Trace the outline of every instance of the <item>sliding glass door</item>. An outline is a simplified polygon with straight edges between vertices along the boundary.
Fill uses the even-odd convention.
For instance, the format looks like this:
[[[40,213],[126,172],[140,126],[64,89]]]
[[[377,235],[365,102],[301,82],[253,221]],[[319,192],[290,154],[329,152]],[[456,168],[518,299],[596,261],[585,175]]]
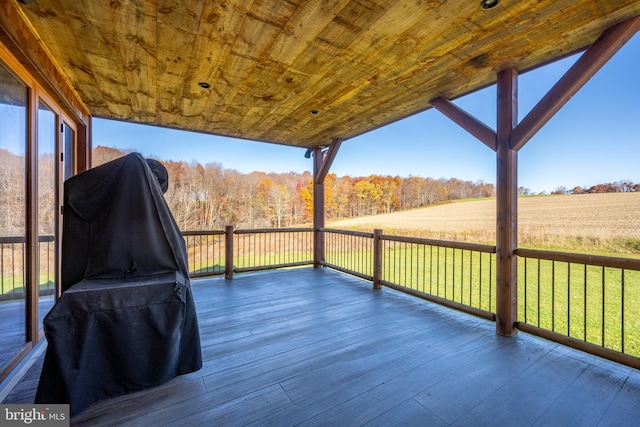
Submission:
[[[27,296],[26,281],[26,265],[27,253],[26,249],[27,227],[26,222],[27,204],[27,179],[28,117],[29,89],[18,79],[0,61],[0,241],[0,369],[4,367],[18,355],[27,342],[26,307]]]
[[[60,263],[61,205],[63,181],[75,174],[76,126],[48,96],[25,75],[16,73],[0,60],[0,381],[42,335],[42,320],[54,304],[58,293]]]

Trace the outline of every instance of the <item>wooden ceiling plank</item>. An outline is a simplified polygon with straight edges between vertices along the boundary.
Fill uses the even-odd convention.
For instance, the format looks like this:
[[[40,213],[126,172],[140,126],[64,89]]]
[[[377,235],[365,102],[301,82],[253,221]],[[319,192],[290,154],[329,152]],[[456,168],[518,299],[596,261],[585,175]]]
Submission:
[[[207,107],[212,102],[218,102],[221,95],[213,89],[204,89],[199,86],[200,81],[213,86],[219,78],[220,72],[219,67],[224,64],[240,31],[242,24],[253,1],[236,4],[207,0],[204,5],[193,55],[183,89],[184,98],[181,110],[190,122],[194,120],[193,127],[198,127],[198,122],[202,114],[206,114]]]
[[[224,0],[111,0],[105,3],[86,0],[39,0],[33,4],[20,6],[93,114],[105,117],[300,146],[326,145],[333,137],[350,138],[431,107],[428,100],[440,97],[452,99],[494,83],[497,72],[506,67],[524,71],[589,45],[608,27],[640,13],[640,2],[629,0],[559,0],[552,2],[502,2],[490,11],[482,11],[477,3],[466,0]],[[205,90],[197,84],[205,80],[212,86]],[[139,21],[140,14],[150,17]]]
[[[259,66],[273,63],[268,59],[267,54],[277,35],[283,29],[270,20],[271,13],[264,17],[260,11],[262,11],[261,2],[253,3],[253,5],[245,15],[238,32],[238,36],[234,41],[224,63],[219,66],[222,79],[213,87],[218,100],[222,100],[227,105],[232,104],[237,106],[241,99],[237,98],[239,92],[248,92],[252,83],[267,80],[255,72]],[[216,117],[225,114],[225,107],[214,109],[213,114],[207,117],[207,121],[218,121]],[[236,119],[241,120],[242,116]],[[247,31],[248,27],[252,31]]]
[[[274,92],[283,92],[291,94],[284,101],[270,107],[270,113],[282,119],[289,114],[294,114],[293,121],[298,121],[297,117],[306,118],[311,110],[317,109],[323,102],[315,100],[316,107],[306,108],[306,103],[315,97],[309,88],[322,81],[329,75],[335,75],[335,66],[332,62],[338,53],[353,42],[362,31],[366,25],[370,26],[386,13],[388,8],[374,8],[369,0],[348,3],[322,31],[318,36],[294,62],[289,68],[292,73],[283,72],[281,78],[276,79]],[[269,134],[269,129],[279,124],[281,120],[273,120],[265,123],[263,136]],[[294,79],[290,75],[297,75],[302,78]],[[353,79],[354,68],[350,67]],[[342,97],[346,96],[343,91]]]
[[[114,19],[112,7],[117,6],[117,2],[112,5],[105,2],[76,2],[63,10],[69,18],[68,23],[80,46],[80,51],[84,53],[85,66],[92,70],[92,74],[110,113],[117,119],[126,120],[132,118],[132,106],[130,94],[128,90],[123,64],[118,47],[118,34]],[[105,21],[109,25],[104,25]]]
[[[154,122],[156,118],[156,72],[157,50],[156,41],[157,37],[156,30],[156,8],[148,3],[132,3],[132,7],[113,6],[112,11],[117,33],[119,38],[118,45],[123,65],[127,88],[130,94],[132,109],[132,119],[137,122]]]
[[[255,73],[260,77],[256,80],[249,80],[245,82],[245,93],[253,92],[254,96],[238,95],[237,93],[233,100],[234,105],[245,105],[244,114],[239,115],[239,122],[236,124],[241,127],[250,124],[248,122],[259,120],[261,124],[267,124],[263,119],[268,115],[272,120],[268,123],[279,124],[277,120],[272,119],[277,116],[278,106],[289,105],[284,103],[292,98],[290,89],[287,96],[274,96],[273,84],[284,71],[284,65],[272,60],[271,56],[267,56],[267,60],[261,61],[267,65],[258,64],[254,70],[265,69],[265,73]],[[318,8],[322,13],[328,14],[324,4],[317,3]],[[262,109],[254,107],[255,102],[261,103],[265,107]],[[320,29],[325,24],[318,24]],[[269,55],[268,51],[263,55]],[[268,82],[265,86],[264,82]]]
[[[349,2],[349,0],[313,0],[309,1],[301,2],[291,16],[284,29],[280,33],[274,42],[268,57],[271,60],[282,64],[291,65],[297,57],[301,55],[309,44],[324,30],[335,17],[337,12],[345,7]]]
[[[257,46],[251,46],[252,55],[258,60],[254,63],[248,63],[249,67],[246,69],[247,77],[241,85],[237,86],[233,94],[226,93],[222,95],[232,100],[233,105],[239,105],[243,98],[236,95],[242,91],[249,92],[249,88],[257,82],[271,81],[258,74],[258,79],[250,77],[260,65],[265,65],[273,64],[281,69],[285,68],[284,64],[288,64],[305,46],[304,40],[311,40],[316,37],[317,33],[327,25],[327,20],[334,18],[330,8],[338,2],[344,3],[348,0],[333,0],[333,2],[315,1],[303,2],[296,8],[292,10],[292,14],[284,28],[279,28],[277,32],[269,31],[269,36],[265,38],[261,31],[258,32],[259,40],[266,40]],[[257,21],[271,22],[260,15],[256,11],[252,11]],[[238,121],[234,125],[246,120],[247,114],[239,115]],[[257,109],[246,108],[255,113]],[[297,50],[289,51],[294,45]],[[260,121],[261,115],[255,115]],[[289,21],[295,24],[289,25]],[[274,35],[273,40],[270,34]]]
[[[156,109],[165,120],[169,120],[168,126],[177,126],[178,121],[177,117],[181,114],[184,80],[188,73],[198,32],[198,27],[203,10],[203,2],[199,0],[180,1],[176,0],[159,0],[156,12],[157,34],[156,81]]]
[[[343,70],[344,77],[341,81],[348,81],[350,85],[356,84],[362,75],[371,73],[371,65],[363,61],[359,62],[350,61],[348,68],[344,66],[344,56],[349,57],[350,53],[339,55],[342,49],[341,44],[346,45],[352,44],[328,39],[327,28],[319,36],[320,41],[314,41],[303,55],[299,56],[290,68],[300,71],[310,76],[308,80],[300,80],[300,92],[297,97],[298,101],[296,106],[288,107],[291,115],[287,120],[272,123],[270,127],[265,129],[265,135],[269,133],[270,128],[277,125],[289,129],[293,126],[303,124],[309,120],[309,111],[318,109],[323,110],[331,103],[331,109],[335,107],[327,97],[317,96],[336,87],[332,81],[337,80],[336,76]],[[388,30],[390,23],[393,19],[383,19],[388,12],[391,4],[399,4],[395,2],[390,2],[383,8],[379,7],[375,10],[370,6],[370,14],[365,14],[366,18],[359,18],[359,22],[367,22],[369,27],[365,32],[380,32]],[[346,16],[353,16],[355,11],[363,15],[367,8],[359,4],[348,6],[335,19],[345,24]],[[349,99],[348,93],[355,93],[363,90],[362,88],[367,82],[360,84],[360,89],[354,90],[353,86],[349,87],[348,91],[341,90],[341,94],[336,99],[345,100]],[[416,15],[414,10],[402,7],[403,18],[407,18],[409,23],[414,22],[409,18]],[[409,25],[406,20],[396,18],[396,22],[401,22],[405,25]],[[374,25],[380,27],[373,30]],[[378,36],[379,41],[383,39]],[[340,84],[344,87],[344,83]]]
[[[355,84],[361,90],[354,92],[354,96],[351,100],[345,96],[338,98],[338,102],[347,101],[352,101],[349,108],[353,108],[354,113],[358,112],[354,105],[360,104],[362,100],[367,100],[372,103],[376,103],[380,101],[380,94],[387,95],[396,98],[399,91],[393,89],[403,82],[397,78],[393,81],[377,81],[375,73],[372,77],[368,75],[368,80],[363,83]],[[392,42],[387,45],[388,52],[378,47],[382,57],[394,56],[393,52],[406,50],[407,54],[413,56],[422,55],[426,49],[422,49],[416,46],[417,40],[408,36],[403,38],[399,46],[397,41]],[[414,22],[409,19],[412,29],[421,25],[423,21],[419,20]],[[393,71],[390,71],[388,66],[380,71],[383,75],[393,75]],[[425,70],[419,69],[413,70],[410,73],[426,75]],[[366,68],[370,74],[372,69],[375,71],[375,64],[367,64]],[[391,19],[403,22],[407,22],[407,20],[399,18],[397,14]],[[395,69],[400,73],[404,67],[397,65]],[[445,53],[444,51],[441,54],[435,53],[438,57],[443,57]],[[339,107],[340,105],[332,103],[331,108]],[[431,44],[441,46],[435,40]],[[365,87],[372,95],[366,95]],[[402,9],[401,13],[407,13],[407,10]],[[435,14],[438,10],[443,14],[442,9],[436,9]],[[355,74],[349,69],[350,76]],[[381,30],[372,30],[380,34]],[[412,9],[412,16],[417,16]],[[387,25],[383,20],[380,25]],[[339,135],[345,135],[341,131]],[[369,125],[375,122],[370,121]],[[396,9],[395,13],[400,13]]]

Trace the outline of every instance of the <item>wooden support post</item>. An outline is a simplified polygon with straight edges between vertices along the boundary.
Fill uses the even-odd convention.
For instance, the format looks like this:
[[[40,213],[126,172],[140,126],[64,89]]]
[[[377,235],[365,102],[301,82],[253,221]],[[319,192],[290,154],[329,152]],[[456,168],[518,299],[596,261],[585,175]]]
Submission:
[[[325,194],[324,179],[319,180],[319,175],[323,162],[323,154],[321,148],[315,148],[313,152],[314,178],[313,197],[313,217],[314,239],[314,267],[319,268],[324,260],[324,233],[322,230],[325,226]]]
[[[374,229],[373,242],[373,249],[374,253],[373,260],[373,289],[381,289],[382,271],[382,239],[381,241],[382,229]]]
[[[313,199],[313,217],[314,239],[314,268],[320,267],[325,258],[324,251],[324,233],[323,229],[325,226],[325,185],[324,187],[325,178],[343,140],[336,138],[332,142],[325,155],[321,147],[317,147],[313,149],[313,168],[314,176]]]
[[[233,226],[227,225],[229,226],[225,226],[225,279],[233,279],[234,268],[233,251],[234,253],[233,246],[234,246],[233,241],[234,237]]]
[[[497,205],[496,210],[497,214],[496,259],[497,264],[496,275],[496,330],[499,335],[506,336],[516,336],[517,330],[514,325],[517,320],[517,258],[515,254],[517,247],[517,151],[511,147],[512,132],[517,123],[517,72],[512,69],[502,71],[498,74],[497,89],[497,178],[496,191]]]

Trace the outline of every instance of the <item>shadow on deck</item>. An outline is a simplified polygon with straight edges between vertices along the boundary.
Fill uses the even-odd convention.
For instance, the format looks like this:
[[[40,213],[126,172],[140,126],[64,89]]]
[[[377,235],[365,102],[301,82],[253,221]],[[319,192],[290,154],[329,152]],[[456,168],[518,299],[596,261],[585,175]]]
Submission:
[[[513,339],[496,336],[495,324],[388,289],[372,290],[370,283],[326,269],[300,269],[240,275],[228,282],[221,278],[192,280],[199,320],[204,364],[199,372],[176,378],[157,388],[100,402],[72,419],[72,425],[343,425],[521,425],[633,425],[640,419],[640,371],[522,333]],[[29,397],[27,374],[21,391],[9,395],[5,403]]]

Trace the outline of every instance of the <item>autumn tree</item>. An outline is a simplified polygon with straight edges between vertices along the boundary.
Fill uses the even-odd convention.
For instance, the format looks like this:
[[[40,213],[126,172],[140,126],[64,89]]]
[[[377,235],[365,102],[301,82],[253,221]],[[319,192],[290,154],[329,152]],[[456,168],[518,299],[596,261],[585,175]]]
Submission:
[[[0,163],[2,166],[0,169],[0,236],[17,236],[24,235],[25,226],[26,204],[26,196],[25,192],[26,182],[25,169],[26,171],[26,162],[24,156],[16,155],[4,149],[0,149]]]
[[[99,145],[92,150],[92,163],[93,167],[95,167],[119,158],[133,151],[131,150],[122,151],[114,148],[101,146]]]

